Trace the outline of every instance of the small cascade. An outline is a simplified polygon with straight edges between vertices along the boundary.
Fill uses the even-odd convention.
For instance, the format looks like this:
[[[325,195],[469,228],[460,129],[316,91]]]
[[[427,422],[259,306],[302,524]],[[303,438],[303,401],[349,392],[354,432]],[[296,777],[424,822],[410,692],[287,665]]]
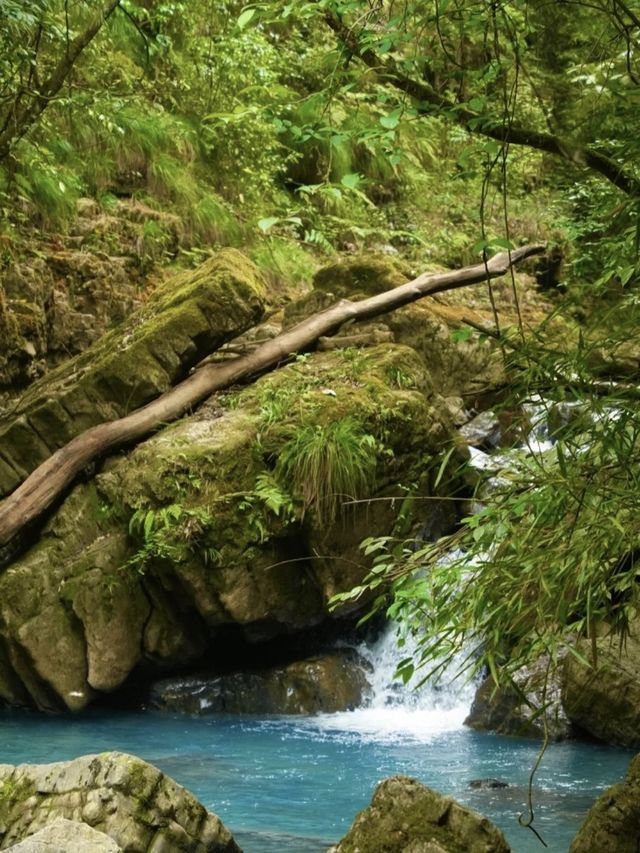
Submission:
[[[426,742],[440,735],[461,729],[470,709],[477,686],[462,676],[456,678],[464,658],[464,653],[437,678],[431,678],[417,688],[411,685],[420,683],[420,673],[415,674],[408,685],[395,676],[399,662],[408,657],[419,658],[417,642],[410,636],[398,647],[398,626],[390,621],[375,642],[358,646],[358,652],[372,667],[368,678],[372,692],[366,704],[352,712],[320,715],[312,724],[322,729],[348,731],[376,741],[409,738]],[[470,466],[484,473],[483,494],[509,484],[509,480],[499,475],[501,471],[517,470],[526,457],[535,456],[539,458],[553,448],[554,442],[548,427],[549,403],[538,396],[522,406],[530,426],[520,445],[513,447],[500,447],[499,436],[490,453],[470,444]]]
[[[418,653],[415,641],[407,639],[402,647],[398,648],[397,625],[390,621],[375,642],[358,646],[358,652],[371,666],[369,677],[371,695],[363,706],[351,712],[321,715],[313,719],[313,725],[325,730],[337,730],[357,732],[360,737],[377,741],[410,739],[428,742],[439,735],[461,729],[471,705],[476,687],[461,677],[452,681],[458,670],[455,660],[439,679],[431,679],[419,687],[412,687],[412,683],[405,685],[395,675],[398,664],[402,659]],[[419,684],[419,676],[414,676],[413,682]]]

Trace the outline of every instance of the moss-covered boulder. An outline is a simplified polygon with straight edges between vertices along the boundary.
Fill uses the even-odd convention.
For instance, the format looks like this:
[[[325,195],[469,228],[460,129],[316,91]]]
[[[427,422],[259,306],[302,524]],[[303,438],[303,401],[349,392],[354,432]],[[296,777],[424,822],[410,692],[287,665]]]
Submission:
[[[625,780],[608,788],[594,803],[570,847],[570,853],[603,853],[608,850],[617,853],[637,853],[640,836],[640,754],[632,760]]]
[[[548,736],[550,740],[557,741],[572,737],[573,729],[562,704],[561,687],[562,668],[550,667],[548,657],[543,657],[533,664],[516,671],[513,677],[513,687],[496,688],[492,678],[488,677],[483,681],[476,692],[470,713],[464,723],[475,730],[491,730],[503,734],[540,738]]]
[[[0,496],[9,492],[52,452],[83,430],[98,423],[123,416],[166,391],[203,357],[257,322],[264,310],[265,288],[257,270],[249,260],[235,250],[225,249],[197,268],[169,279],[155,291],[148,301],[123,324],[104,336],[92,346],[33,384],[11,411],[0,418]]]
[[[371,329],[367,323],[343,328],[333,344],[342,338],[351,339],[361,328],[373,336],[386,332],[391,333],[396,342],[411,346],[420,354],[440,395],[459,399],[463,394],[468,404],[473,402],[473,394],[481,395],[505,382],[502,354],[477,329],[494,328],[495,318],[492,300],[499,312],[502,326],[516,326],[521,320],[525,326],[537,326],[549,311],[549,306],[536,288],[532,279],[525,275],[517,275],[518,302],[516,303],[512,284],[500,280],[493,282],[491,298],[487,286],[478,285],[429,297],[396,310],[379,318]],[[313,313],[326,308],[341,298],[360,299],[377,294],[406,283],[420,273],[398,258],[366,253],[342,259],[321,269],[315,275],[311,292],[285,308],[285,325],[290,326]]]
[[[335,616],[328,611],[329,598],[360,583],[369,568],[358,547],[366,535],[391,533],[403,501],[413,488],[428,492],[453,428],[418,356],[406,347],[383,345],[362,351],[319,353],[299,359],[241,391],[214,397],[195,414],[167,427],[122,457],[112,458],[90,484],[78,484],[44,529],[38,543],[0,574],[0,696],[12,704],[32,704],[44,708],[83,708],[98,694],[117,689],[139,664],[158,671],[215,655],[220,634],[233,629],[252,642],[307,629]],[[438,513],[437,501],[418,503],[425,513]],[[405,515],[416,509],[408,500]]]
[[[118,752],[83,756],[72,761],[41,765],[0,765],[0,849],[4,850],[45,827],[58,817],[81,822],[108,836],[121,848],[129,853],[145,853],[152,850],[177,850],[196,853],[241,853],[230,833],[216,816],[205,809],[194,796],[156,768],[141,759]]]
[[[486,818],[459,804],[454,800],[435,791],[408,777],[396,776],[382,782],[375,791],[370,806],[358,815],[346,836],[332,849],[332,853],[424,853],[509,853],[510,849],[502,833]]]
[[[364,701],[369,691],[365,670],[366,662],[347,650],[328,653],[256,671],[244,671],[214,676],[202,675],[165,679],[155,683],[151,689],[148,704],[152,708],[166,711],[201,715],[220,713],[247,714],[302,714],[331,713],[352,710]]]
[[[590,666],[584,664],[573,656],[567,658],[564,672],[563,701],[566,712],[572,723],[593,736],[606,742],[636,748],[640,746],[640,619],[632,624],[631,634],[622,644],[619,637],[604,636],[597,639],[597,654],[595,664]],[[590,641],[583,640],[578,643],[578,651],[584,659],[591,660],[592,650]]]

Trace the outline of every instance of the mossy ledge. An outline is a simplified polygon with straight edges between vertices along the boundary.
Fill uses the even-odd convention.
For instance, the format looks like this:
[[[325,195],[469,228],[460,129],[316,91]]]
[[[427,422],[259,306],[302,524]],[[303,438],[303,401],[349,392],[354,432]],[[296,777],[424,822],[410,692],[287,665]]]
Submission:
[[[169,279],[156,290],[145,305],[120,326],[107,334],[87,350],[46,375],[29,389],[10,412],[0,418],[0,496],[7,494],[54,451],[84,430],[99,423],[121,417],[165,392],[202,358],[256,323],[264,312],[266,289],[257,268],[241,253],[232,249],[224,249],[194,270],[183,272]]]

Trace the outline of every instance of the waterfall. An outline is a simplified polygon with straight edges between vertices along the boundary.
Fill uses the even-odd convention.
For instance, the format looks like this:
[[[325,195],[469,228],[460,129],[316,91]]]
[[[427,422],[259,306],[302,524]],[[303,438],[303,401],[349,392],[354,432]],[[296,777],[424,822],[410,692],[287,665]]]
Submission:
[[[362,644],[356,649],[371,667],[368,677],[371,690],[370,695],[361,707],[349,712],[319,715],[313,719],[312,726],[325,730],[355,732],[363,739],[377,741],[410,739],[420,741],[428,741],[441,734],[461,729],[468,714],[475,691],[475,685],[461,678],[452,680],[458,669],[455,660],[439,679],[430,680],[416,689],[412,684],[419,684],[419,672],[406,686],[395,675],[397,665],[402,659],[417,653],[415,641],[408,639],[400,649],[397,640],[397,624],[389,622],[377,640],[369,644]]]

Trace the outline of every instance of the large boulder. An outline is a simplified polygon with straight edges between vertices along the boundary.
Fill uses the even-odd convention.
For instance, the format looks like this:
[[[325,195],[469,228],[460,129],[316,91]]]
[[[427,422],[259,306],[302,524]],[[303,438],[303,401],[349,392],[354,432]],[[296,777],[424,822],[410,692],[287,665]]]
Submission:
[[[265,306],[265,286],[255,266],[239,252],[226,248],[196,269],[181,273],[165,281],[137,312],[86,350],[35,382],[6,415],[0,417],[0,496],[13,490],[38,464],[80,432],[99,423],[121,417],[165,392],[202,358],[256,323],[261,316]],[[0,301],[0,331],[3,314]]]
[[[640,746],[640,619],[632,625],[630,636],[622,643],[619,637],[605,635],[596,640],[597,652],[595,664],[588,666],[572,655],[567,658],[564,671],[563,702],[567,714],[572,723],[593,736],[609,743],[636,748]],[[581,640],[576,647],[583,659],[590,660],[592,653],[591,641]]]
[[[166,711],[194,714],[227,713],[252,714],[298,714],[331,713],[352,710],[363,702],[369,688],[364,669],[365,662],[352,654],[333,652],[258,671],[245,671],[211,677],[207,675],[165,679],[155,683],[150,691],[149,706]]]
[[[0,575],[0,697],[13,704],[29,704],[44,708],[84,708],[98,693],[116,690],[139,664],[162,672],[216,654],[222,631],[239,630],[245,640],[258,641],[310,628],[327,619],[329,598],[360,584],[369,567],[359,552],[359,543],[373,531],[382,536],[393,531],[403,484],[429,491],[436,460],[454,430],[418,356],[405,346],[381,345],[357,353],[327,352],[305,357],[265,377],[243,391],[217,396],[193,415],[167,427],[126,455],[112,459],[91,483],[78,484],[42,531],[39,541]],[[347,496],[361,501],[343,508],[336,488],[321,492],[329,474],[305,469],[309,456],[300,436],[311,442],[323,461],[331,449],[335,461],[350,464],[354,479]],[[438,513],[437,501],[428,501],[426,513]],[[369,497],[391,497],[369,503]]]
[[[604,851],[615,851],[615,853],[637,853],[640,836],[640,754],[632,760],[625,780],[607,789],[594,803],[570,847],[570,853],[604,853]]]
[[[122,848],[106,834],[95,830],[86,824],[78,821],[58,818],[17,844],[11,846],[12,853],[67,853],[74,850],[84,853],[122,853]]]
[[[543,656],[537,661],[516,671],[513,676],[513,686],[497,689],[492,678],[488,677],[483,681],[476,692],[470,713],[464,723],[475,730],[492,730],[502,734],[541,738],[546,735],[553,741],[563,740],[572,736],[572,727],[563,706],[561,691],[561,668],[549,666],[548,656]]]
[[[332,853],[509,853],[510,849],[501,831],[486,818],[459,804],[454,800],[435,791],[408,777],[396,776],[382,782],[375,791],[370,806],[359,814],[345,837],[332,849]]]
[[[108,836],[121,848],[131,853],[177,850],[196,853],[241,853],[229,832],[215,815],[207,811],[194,796],[150,764],[138,758],[117,752],[83,756],[72,761],[41,765],[0,765],[0,849],[4,850],[43,829],[57,818],[79,821]]]

